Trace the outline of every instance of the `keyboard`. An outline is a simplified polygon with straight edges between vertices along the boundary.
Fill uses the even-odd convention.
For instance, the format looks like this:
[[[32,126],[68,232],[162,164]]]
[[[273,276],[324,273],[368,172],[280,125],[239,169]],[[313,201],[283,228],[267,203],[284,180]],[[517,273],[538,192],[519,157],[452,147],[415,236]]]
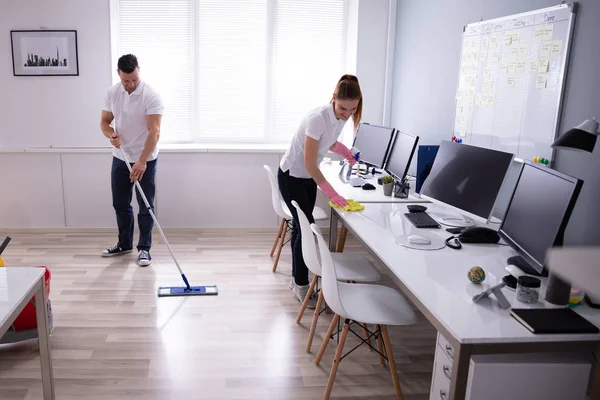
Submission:
[[[366,182],[363,178],[359,177],[352,177],[354,178],[350,178],[348,182],[351,186],[355,187],[359,187],[363,186]]]
[[[416,212],[410,213],[410,212],[404,214],[407,219],[417,228],[441,228],[440,224],[436,221],[428,214],[425,212]]]

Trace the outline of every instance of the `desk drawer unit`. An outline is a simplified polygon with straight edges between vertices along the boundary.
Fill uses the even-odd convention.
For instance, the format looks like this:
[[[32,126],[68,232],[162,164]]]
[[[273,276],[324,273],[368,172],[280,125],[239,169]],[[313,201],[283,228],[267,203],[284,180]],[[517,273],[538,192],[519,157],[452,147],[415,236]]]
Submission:
[[[434,366],[430,395],[430,400],[449,400],[450,385],[450,381],[452,374],[452,357],[453,355],[452,348],[442,335],[438,333],[438,339],[436,347]]]

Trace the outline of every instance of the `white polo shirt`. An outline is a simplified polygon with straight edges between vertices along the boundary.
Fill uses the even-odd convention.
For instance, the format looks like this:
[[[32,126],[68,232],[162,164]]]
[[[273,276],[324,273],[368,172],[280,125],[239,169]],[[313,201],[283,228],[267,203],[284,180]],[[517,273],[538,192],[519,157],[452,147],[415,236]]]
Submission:
[[[164,105],[161,96],[149,85],[140,81],[136,89],[129,95],[121,83],[118,83],[108,89],[104,101],[103,110],[111,112],[114,116],[113,124],[113,128],[119,136],[121,140],[121,148],[125,151],[130,162],[134,162],[138,160],[143,150],[148,133],[146,116],[153,114],[163,114],[164,110]],[[113,155],[119,159],[124,160],[120,149],[113,148]],[[151,161],[158,157],[158,145],[154,150],[147,160]]]
[[[329,104],[316,108],[304,117],[297,130],[288,149],[281,160],[280,167],[284,172],[290,169],[290,176],[301,178],[312,178],[305,168],[304,153],[305,136],[307,136],[319,141],[318,152],[317,165],[320,164],[332,145],[336,142],[347,120],[337,119],[334,113],[333,104]]]

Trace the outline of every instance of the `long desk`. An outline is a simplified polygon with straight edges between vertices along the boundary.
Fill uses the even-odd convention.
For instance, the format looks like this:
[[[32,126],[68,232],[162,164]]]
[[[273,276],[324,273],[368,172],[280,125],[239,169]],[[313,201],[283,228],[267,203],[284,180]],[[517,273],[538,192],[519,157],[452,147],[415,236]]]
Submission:
[[[360,187],[354,187],[349,184],[344,182],[339,178],[339,174],[342,167],[338,162],[333,161],[329,164],[323,161],[319,167],[324,176],[340,196],[345,198],[354,200],[362,204],[373,203],[428,203],[428,201],[417,196],[414,191],[414,185],[412,183],[408,198],[400,198],[392,196],[386,196],[383,192],[383,186],[377,183],[377,178],[383,175],[377,173],[374,177],[370,176],[362,178],[367,182],[375,186],[375,190],[364,190]],[[329,241],[330,247],[335,251],[338,241],[337,233],[338,223],[337,214],[333,212],[333,207],[330,216],[330,232]],[[345,235],[343,230],[342,235]]]
[[[334,211],[345,226],[350,231],[389,269],[401,290],[450,343],[453,351],[449,399],[464,399],[471,355],[480,354],[550,352],[592,352],[598,349],[600,334],[550,335],[534,335],[509,315],[511,310],[501,310],[494,298],[488,298],[476,304],[471,301],[473,296],[494,285],[501,282],[502,277],[508,274],[504,269],[507,258],[516,254],[510,247],[496,244],[463,244],[461,251],[446,247],[440,250],[428,251],[410,249],[397,244],[395,240],[397,236],[415,234],[440,237],[445,239],[451,235],[443,229],[418,229],[404,218],[403,213],[407,212],[406,204],[367,204],[362,212]],[[483,284],[473,284],[467,278],[467,271],[474,266],[481,266],[487,275]],[[600,326],[600,313],[586,306],[580,306],[574,309],[595,325]],[[525,309],[528,305],[518,302],[514,291],[504,287],[503,292],[513,307]],[[444,214],[444,207],[429,202],[427,211],[435,218],[437,213]],[[542,307],[545,289],[545,278],[543,282],[539,302],[533,307]]]
[[[11,267],[7,268],[0,268],[0,339],[6,332],[33,296],[35,296],[35,302],[39,343],[41,370],[43,394],[45,400],[53,400],[55,396],[49,339],[48,314],[46,304],[46,297],[44,277],[45,269],[32,267]]]

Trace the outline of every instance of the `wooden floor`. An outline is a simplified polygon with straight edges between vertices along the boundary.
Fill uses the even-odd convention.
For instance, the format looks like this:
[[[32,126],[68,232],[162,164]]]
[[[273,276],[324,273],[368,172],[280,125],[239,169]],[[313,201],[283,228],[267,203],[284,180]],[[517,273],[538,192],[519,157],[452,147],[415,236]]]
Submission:
[[[300,304],[292,295],[287,285],[291,272],[289,244],[285,247],[276,273],[272,273],[272,259],[268,256],[276,232],[256,231],[166,231],[168,239],[191,285],[218,284],[219,296],[157,298],[157,286],[181,286],[182,281],[165,245],[155,233],[152,252],[153,265],[146,268],[137,267],[134,255],[109,258],[100,257],[101,250],[115,243],[115,233],[49,233],[43,234],[1,232],[14,238],[2,256],[10,267],[47,265],[52,271],[50,299],[52,304],[55,326],[51,340],[56,393],[59,400],[100,399],[203,399],[319,399],[323,397],[336,341],[331,342],[320,367],[313,362],[332,315],[322,314],[311,355],[304,350],[313,312],[306,313],[300,326],[294,322]],[[419,313],[419,324],[407,327],[390,327],[390,335],[405,400],[429,399],[436,331]],[[341,362],[332,394],[333,399],[395,399],[394,390],[388,367],[380,367],[378,355],[362,346]],[[41,377],[36,342],[30,341],[0,347],[0,400],[41,399]],[[345,251],[366,254],[363,248],[349,235]],[[351,349],[358,341],[349,336],[345,349]]]

